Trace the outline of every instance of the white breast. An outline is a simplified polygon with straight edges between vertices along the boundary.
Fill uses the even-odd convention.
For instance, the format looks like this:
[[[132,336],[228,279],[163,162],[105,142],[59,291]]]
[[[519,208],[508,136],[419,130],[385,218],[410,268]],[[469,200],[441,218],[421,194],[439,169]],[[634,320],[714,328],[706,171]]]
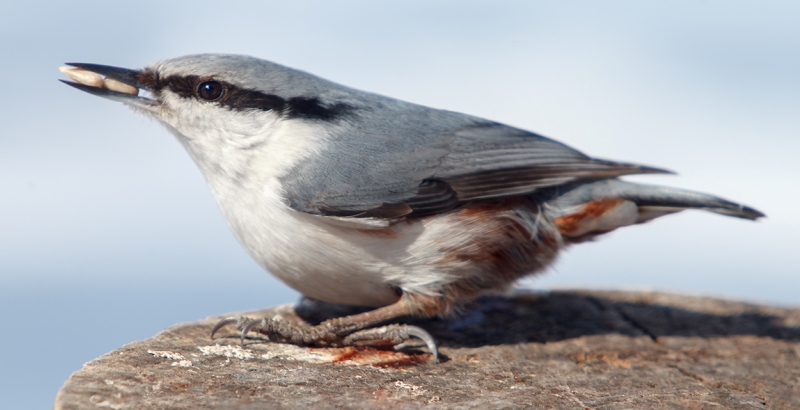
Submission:
[[[446,257],[443,250],[464,247],[473,238],[462,228],[458,217],[445,215],[399,223],[389,228],[377,227],[358,219],[345,223],[338,219],[308,214],[290,209],[283,199],[280,178],[300,161],[313,160],[315,148],[321,146],[327,136],[325,130],[308,123],[278,121],[261,133],[267,141],[256,149],[239,149],[230,142],[240,140],[236,135],[220,135],[217,147],[209,147],[210,141],[183,141],[203,172],[217,202],[236,237],[252,257],[268,271],[304,295],[329,302],[369,306],[387,305],[399,300],[398,290],[435,296],[446,286],[462,278],[482,274],[469,271],[483,268],[465,261]],[[238,164],[237,169],[223,169],[222,164]]]
[[[326,222],[323,217],[306,214],[291,209],[280,199],[280,185],[276,179],[272,179],[256,191],[233,192],[236,201],[226,201],[222,210],[238,240],[258,263],[290,286],[307,296],[330,302],[374,306],[390,304],[397,300],[398,295],[389,280],[390,274],[403,264],[394,257],[403,245],[395,240],[389,242],[384,238],[374,238],[355,229],[338,226]]]
[[[338,223],[334,219],[299,212],[289,208],[283,199],[279,178],[300,161],[312,159],[316,148],[323,144],[327,136],[325,130],[313,124],[294,121],[279,121],[262,134],[268,141],[256,150],[224,150],[229,144],[212,151],[204,146],[202,154],[193,152],[193,143],[185,144],[205,176],[218,204],[236,237],[252,257],[268,271],[304,295],[329,302],[371,306],[379,306],[394,303],[398,298],[397,287],[413,286],[416,277],[430,283],[430,279],[409,272],[409,267],[419,264],[418,258],[410,257],[407,253],[424,226],[404,226],[392,237],[371,234],[368,225]],[[245,179],[230,179],[230,173],[219,173],[218,162],[248,164],[250,169],[244,170],[250,177]],[[208,155],[209,150],[225,157],[218,159]]]

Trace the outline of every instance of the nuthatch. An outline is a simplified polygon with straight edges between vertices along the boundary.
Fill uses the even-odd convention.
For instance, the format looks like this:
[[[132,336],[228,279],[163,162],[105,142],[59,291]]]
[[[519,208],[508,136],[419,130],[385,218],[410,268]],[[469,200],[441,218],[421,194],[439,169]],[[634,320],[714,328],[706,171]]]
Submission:
[[[76,82],[64,82],[83,91],[120,102],[163,123],[183,144],[204,175],[219,206],[239,242],[260,265],[305,296],[327,302],[376,307],[368,312],[328,320],[316,326],[296,326],[275,318],[227,318],[213,329],[236,321],[243,337],[250,331],[260,332],[274,341],[313,345],[404,344],[413,336],[424,340],[436,358],[437,350],[433,337],[419,327],[404,325],[376,326],[403,315],[445,316],[460,304],[487,291],[504,289],[522,277],[543,271],[567,245],[588,240],[623,226],[642,223],[661,216],[692,208],[752,220],[765,216],[757,210],[709,195],[672,188],[623,182],[620,175],[668,173],[658,168],[591,158],[567,146],[534,133],[468,115],[434,109],[348,88],[297,70],[243,55],[191,55],[161,62],[139,71],[93,64],[71,63],[61,70]]]

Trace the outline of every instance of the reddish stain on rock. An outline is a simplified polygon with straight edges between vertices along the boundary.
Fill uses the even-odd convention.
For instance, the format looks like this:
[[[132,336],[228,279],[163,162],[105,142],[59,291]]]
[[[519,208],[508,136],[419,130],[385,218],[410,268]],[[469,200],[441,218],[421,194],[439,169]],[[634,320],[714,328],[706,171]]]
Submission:
[[[396,369],[414,366],[427,363],[431,360],[431,355],[423,353],[411,353],[380,349],[372,347],[362,347],[346,346],[348,347],[339,348],[336,356],[333,361],[335,363],[350,362],[382,368],[396,368]]]

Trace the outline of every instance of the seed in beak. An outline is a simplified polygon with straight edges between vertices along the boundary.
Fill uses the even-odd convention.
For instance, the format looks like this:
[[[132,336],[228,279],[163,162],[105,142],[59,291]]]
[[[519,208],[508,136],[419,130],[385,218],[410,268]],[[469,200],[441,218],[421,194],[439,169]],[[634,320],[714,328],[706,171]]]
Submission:
[[[135,96],[138,95],[139,90],[138,88],[122,82],[109,78],[104,78],[104,87],[110,90]]]
[[[140,92],[138,88],[111,78],[104,78],[96,73],[76,67],[63,66],[58,68],[62,73],[71,79],[81,84],[94,87],[107,89],[113,91],[136,96]]]
[[[63,66],[58,68],[62,73],[71,79],[81,84],[99,88],[102,88],[104,83],[103,79],[99,74],[89,71],[74,67]]]

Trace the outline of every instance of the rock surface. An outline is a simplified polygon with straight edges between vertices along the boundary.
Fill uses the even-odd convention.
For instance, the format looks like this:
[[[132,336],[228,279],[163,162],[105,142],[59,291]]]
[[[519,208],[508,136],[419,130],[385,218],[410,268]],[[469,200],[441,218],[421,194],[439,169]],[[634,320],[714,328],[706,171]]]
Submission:
[[[609,409],[627,408],[750,409],[800,408],[800,310],[774,308],[722,300],[654,293],[558,291],[550,293],[487,297],[474,302],[456,319],[414,322],[430,331],[441,344],[442,363],[429,364],[430,354],[422,349],[399,352],[369,348],[309,348],[271,343],[254,335],[241,347],[234,327],[224,328],[216,340],[209,340],[210,329],[221,316],[193,323],[177,325],[143,341],[134,342],[90,362],[69,377],[56,398],[55,409],[123,409],[400,408],[542,408]],[[323,321],[323,311],[333,314],[350,313],[345,308],[306,301],[295,308],[289,305],[246,314],[252,316],[280,314],[288,320]]]

